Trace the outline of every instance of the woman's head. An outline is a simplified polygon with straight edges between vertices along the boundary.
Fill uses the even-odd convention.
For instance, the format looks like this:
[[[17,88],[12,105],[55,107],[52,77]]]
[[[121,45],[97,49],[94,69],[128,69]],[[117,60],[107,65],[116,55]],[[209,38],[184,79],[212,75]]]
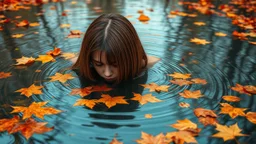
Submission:
[[[72,68],[79,68],[82,75],[87,78],[91,80],[96,80],[97,78],[94,70],[103,78],[108,81],[112,81],[119,82],[134,77],[140,73],[142,69],[146,67],[147,63],[147,57],[136,31],[130,22],[124,17],[118,14],[103,14],[92,22],[88,28],[85,34],[78,59]]]

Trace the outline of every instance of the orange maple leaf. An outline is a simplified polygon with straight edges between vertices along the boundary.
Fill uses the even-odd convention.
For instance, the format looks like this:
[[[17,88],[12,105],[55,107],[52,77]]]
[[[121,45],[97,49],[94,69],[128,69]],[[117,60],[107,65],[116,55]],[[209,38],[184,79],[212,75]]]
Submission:
[[[210,43],[210,42],[205,40],[205,39],[194,38],[189,40],[191,41],[189,42],[193,42],[193,43],[205,45]]]
[[[174,74],[168,74],[168,76],[170,76],[174,78],[181,79],[186,79],[190,78],[191,74],[185,74],[174,72]]]
[[[42,61],[42,63],[50,62],[51,61],[55,61],[55,59],[50,55],[39,55],[39,58],[36,59],[36,61]]]
[[[17,92],[21,92],[21,95],[24,95],[28,97],[32,96],[34,94],[42,94],[42,91],[40,89],[44,87],[42,86],[35,86],[33,83],[30,87],[26,88],[21,88],[21,89],[14,91]]]
[[[160,85],[160,86],[154,83],[149,83],[151,84],[142,84],[140,85],[146,88],[151,89],[149,90],[150,92],[154,91],[159,92],[163,91],[168,92],[168,88],[171,86],[164,85]]]
[[[247,86],[244,86],[245,91],[251,94],[256,94],[256,86],[249,85],[245,85]]]
[[[236,96],[226,95],[222,97],[224,100],[231,102],[239,102],[241,99],[238,97]]]
[[[183,119],[185,120],[177,120],[178,123],[177,123],[170,125],[172,127],[179,130],[184,130],[193,129],[197,129],[197,124],[194,123],[187,119]]]
[[[247,112],[246,115],[247,120],[248,120],[253,123],[256,124],[256,112]]]
[[[18,23],[16,23],[16,26],[19,27],[24,27],[29,25],[29,22],[26,20],[24,20]]]
[[[123,144],[123,142],[118,141],[115,137],[109,144]]]
[[[64,57],[66,59],[70,59],[75,57],[77,55],[74,53],[63,53],[62,52],[61,57]]]
[[[44,126],[48,123],[46,122],[36,122],[34,119],[30,118],[28,119],[23,123],[21,123],[15,127],[15,128],[10,131],[10,134],[15,133],[20,131],[23,136],[27,139],[29,139],[34,133],[41,134],[47,132],[48,132],[54,129],[53,127],[51,128]]]
[[[117,104],[128,104],[124,98],[126,96],[117,96],[113,97],[107,94],[102,94],[101,96],[103,97],[101,98],[96,102],[100,102],[105,103],[105,105],[109,108],[110,108],[116,105]]]
[[[227,103],[220,103],[222,107],[221,106],[221,110],[220,114],[229,114],[229,116],[233,119],[237,117],[238,115],[242,116],[246,116],[245,115],[244,111],[248,108],[238,108],[234,107]]]
[[[64,83],[68,80],[76,78],[71,75],[73,74],[62,74],[57,72],[55,75],[50,77],[52,79],[49,81],[59,81],[63,83]]]
[[[33,63],[35,60],[35,58],[31,57],[26,57],[22,56],[21,58],[17,59],[16,60],[17,63],[14,65],[24,65]]]
[[[91,110],[96,104],[97,100],[91,99],[90,100],[86,99],[80,99],[78,100],[77,100],[75,104],[72,106],[83,106],[83,105],[90,108]]]
[[[144,133],[146,132],[141,132],[141,139],[137,139],[136,142],[139,144],[168,144],[172,141],[171,139],[167,139],[164,135],[165,134],[161,133],[156,136],[154,136],[150,134]]]
[[[217,121],[217,115],[211,110],[200,108],[196,108],[195,110],[194,108],[194,113],[196,116],[197,118],[198,116],[199,122],[201,122],[204,126],[209,125],[216,125]]]
[[[144,22],[146,21],[149,21],[151,19],[149,17],[143,14],[140,14],[139,18],[137,19]]]
[[[175,80],[170,80],[171,83],[175,84],[180,86],[193,84],[193,82],[187,80],[181,79],[173,79]]]
[[[188,90],[184,90],[184,92],[183,93],[179,93],[179,95],[185,98],[192,98],[197,99],[203,96],[204,95],[202,95],[200,90],[192,91]]]
[[[13,110],[14,109],[11,113],[15,113],[22,112],[23,114],[23,118],[21,119],[26,119],[31,117],[32,115],[33,114],[39,118],[44,119],[44,115],[58,114],[59,113],[63,111],[61,111],[51,107],[41,107],[43,106],[48,103],[46,102],[33,102],[29,107],[17,106],[12,106]]]
[[[161,102],[162,101],[158,99],[155,97],[151,95],[153,94],[147,94],[143,96],[142,95],[137,93],[133,93],[135,97],[134,97],[130,100],[134,100],[137,101],[142,105],[143,105],[149,102],[153,103],[157,102]]]
[[[0,72],[0,79],[7,78],[7,77],[11,77],[11,75],[12,77],[11,72],[6,72],[8,73],[2,72]]]
[[[245,90],[244,86],[240,85],[241,84],[236,84],[236,86],[235,87],[231,87],[231,89],[238,92],[242,94],[246,94],[250,96],[251,96],[251,94]]]
[[[203,85],[207,84],[207,81],[204,79],[198,78],[194,78],[190,80],[196,84],[203,84]]]
[[[178,131],[174,132],[169,132],[166,134],[166,138],[169,139],[171,139],[174,143],[179,144],[184,144],[184,142],[189,143],[197,143],[196,139],[194,137],[190,132],[186,131]]]
[[[78,94],[82,97],[89,95],[92,91],[93,93],[92,88],[94,87],[90,86],[89,87],[79,88],[72,89],[72,90],[70,94],[71,95],[78,95]]]
[[[19,116],[14,116],[13,118],[9,119],[0,119],[0,132],[8,131],[6,132],[10,133],[10,131],[17,125],[15,124],[19,122]]]
[[[229,126],[222,125],[218,124],[216,124],[216,130],[220,131],[219,132],[211,136],[214,137],[223,138],[224,141],[235,139],[236,136],[249,136],[245,134],[241,134],[240,131],[241,133],[241,129],[238,127],[237,122],[236,124]]]
[[[62,52],[60,48],[54,47],[54,50],[51,50],[45,53],[48,55],[55,56],[57,56]]]

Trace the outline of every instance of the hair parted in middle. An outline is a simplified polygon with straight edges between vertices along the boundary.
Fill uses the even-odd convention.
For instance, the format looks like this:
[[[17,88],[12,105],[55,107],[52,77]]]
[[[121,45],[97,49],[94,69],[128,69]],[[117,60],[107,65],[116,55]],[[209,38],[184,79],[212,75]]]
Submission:
[[[122,80],[126,80],[130,78],[133,78],[140,74],[147,65],[148,60],[145,52],[142,45],[137,33],[130,21],[123,16],[119,14],[103,14],[93,21],[88,28],[85,34],[83,39],[79,56],[76,62],[72,67],[80,69],[81,75],[88,79],[93,81],[97,80],[95,73],[92,69],[93,69],[90,65],[92,62],[92,53],[99,50],[106,53],[108,63],[116,62],[118,70],[118,74],[117,83],[121,82]]]

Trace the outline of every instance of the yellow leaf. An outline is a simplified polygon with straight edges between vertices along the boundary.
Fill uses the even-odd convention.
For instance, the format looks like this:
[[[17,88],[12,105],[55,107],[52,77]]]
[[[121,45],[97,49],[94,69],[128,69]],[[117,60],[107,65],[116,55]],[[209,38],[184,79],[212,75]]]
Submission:
[[[52,79],[49,81],[59,81],[63,83],[64,83],[68,80],[76,78],[71,75],[73,74],[62,74],[57,72],[55,75],[50,77]]]
[[[190,78],[191,74],[185,74],[174,72],[174,74],[168,74],[168,76],[170,76],[174,78],[181,79],[186,79]]]
[[[193,82],[187,80],[181,79],[173,79],[175,80],[170,80],[171,83],[175,84],[180,86],[193,84]]]
[[[179,144],[183,144],[184,142],[189,143],[197,143],[196,139],[192,135],[190,132],[186,131],[178,131],[176,132],[169,132],[166,134],[166,138],[173,140],[175,143]]]
[[[71,25],[69,24],[61,24],[60,27],[63,28],[70,28]]]
[[[248,108],[238,108],[234,107],[227,103],[220,103],[222,107],[221,106],[221,110],[220,114],[229,114],[229,116],[233,119],[237,117],[238,116],[245,116],[245,115],[244,111]]]
[[[66,59],[70,59],[76,56],[75,53],[62,53],[61,57],[64,57]]]
[[[224,100],[231,102],[239,102],[241,99],[238,97],[236,96],[226,95],[222,97]]]
[[[13,34],[12,37],[15,38],[20,38],[24,36],[24,34]]]
[[[210,43],[210,42],[205,40],[205,39],[194,38],[190,40],[190,42],[194,42],[193,43],[205,45]]]
[[[194,22],[195,25],[201,26],[206,25],[204,22]]]
[[[42,63],[50,62],[51,61],[55,61],[55,59],[50,55],[39,55],[39,58],[36,59],[36,61],[42,61]]]
[[[197,129],[197,124],[194,123],[187,119],[183,119],[185,120],[177,120],[178,123],[172,124],[171,126],[176,129],[181,130],[193,129]]]
[[[241,129],[238,127],[237,122],[236,124],[229,126],[222,125],[218,124],[216,124],[216,130],[220,131],[219,132],[211,136],[214,137],[223,138],[224,141],[235,139],[236,136],[246,136],[248,135],[244,134],[239,133],[241,132]]]
[[[40,23],[36,22],[32,23],[30,23],[29,26],[33,27],[40,26]]]
[[[216,36],[225,37],[227,34],[220,32],[216,32],[215,34]]]
[[[150,119],[152,118],[152,114],[145,114],[144,117]]]
[[[24,65],[32,63],[35,61],[35,58],[31,57],[26,57],[22,56],[21,58],[17,59],[16,60],[17,63],[14,65]]]
[[[158,86],[158,85],[154,83],[149,83],[151,84],[142,84],[140,85],[146,88],[150,89],[150,92],[154,91],[158,92],[163,91],[168,92],[168,90],[169,86],[165,85],[162,85]]]

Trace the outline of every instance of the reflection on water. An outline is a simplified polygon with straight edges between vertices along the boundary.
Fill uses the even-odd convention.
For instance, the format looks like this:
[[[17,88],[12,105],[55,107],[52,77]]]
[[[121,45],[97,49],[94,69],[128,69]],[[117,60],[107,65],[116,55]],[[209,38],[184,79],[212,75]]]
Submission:
[[[203,128],[193,113],[193,109],[200,107],[213,110],[217,113],[220,111],[220,102],[225,102],[220,98],[224,95],[233,95],[238,96],[243,100],[238,103],[231,103],[234,107],[248,108],[248,111],[256,111],[255,95],[249,96],[235,92],[229,88],[237,83],[244,85],[256,85],[256,47],[246,41],[240,40],[232,36],[232,31],[240,29],[232,24],[230,18],[214,15],[204,15],[189,9],[184,5],[180,5],[174,0],[144,1],[107,0],[96,0],[90,1],[77,0],[76,3],[72,1],[50,3],[38,6],[32,6],[30,10],[6,11],[0,13],[11,19],[11,23],[6,24],[0,23],[3,29],[0,33],[0,72],[12,72],[12,77],[1,79],[0,84],[1,91],[0,96],[0,118],[10,118],[12,109],[10,106],[28,106],[34,101],[49,101],[47,105],[63,111],[61,114],[45,116],[44,120],[33,117],[40,122],[48,122],[49,127],[54,126],[54,130],[41,135],[35,134],[27,141],[21,134],[17,133],[9,136],[6,131],[0,134],[1,143],[104,143],[108,143],[115,137],[125,143],[132,143],[141,136],[141,131],[154,135],[174,131],[169,125],[186,118],[198,124],[202,130],[197,139],[198,143],[223,143],[222,139],[209,137],[216,132],[214,127],[210,126]],[[56,61],[46,63],[36,62],[26,67],[20,67],[14,66],[15,60],[23,56],[35,58],[44,54],[55,46],[60,47],[63,52],[70,52],[79,53],[82,38],[65,38],[71,30],[78,30],[85,32],[90,23],[101,14],[110,12],[119,13],[126,16],[130,15],[129,19],[137,30],[147,54],[160,57],[161,61],[148,70],[144,75],[132,81],[124,82],[114,87],[114,90],[104,93],[116,96],[125,96],[129,104],[125,105],[119,104],[109,109],[105,104],[98,104],[92,109],[81,106],[74,107],[73,104],[81,97],[77,96],[70,96],[71,89],[84,87],[92,84],[80,78],[76,72],[67,69],[73,63],[61,57],[56,57]],[[255,125],[251,123],[244,117],[239,117],[232,119],[227,115],[219,114],[218,119],[220,124],[230,125],[237,122],[243,133],[251,136],[237,138],[240,143],[256,143]],[[200,78],[208,80],[206,85],[192,85],[180,86],[170,83],[171,77],[167,75],[176,72],[191,73],[193,78]],[[42,94],[28,98],[15,91],[21,88],[28,87],[32,84],[44,86]],[[133,97],[133,92],[143,95],[150,93],[163,101],[158,103],[149,103],[142,105],[135,101],[129,99]],[[57,72],[64,73],[72,73],[76,78],[65,83],[55,82],[50,82],[48,78]],[[151,92],[138,84],[153,83],[160,85],[169,85],[169,92]],[[184,99],[178,95],[186,89],[191,90],[200,90],[204,97],[197,99]],[[177,9],[189,13],[197,14],[197,17],[189,17],[177,16],[173,18],[168,18],[169,12]],[[15,22],[26,19],[30,22],[40,22],[40,27],[15,27]],[[138,10],[144,10],[145,14],[149,16],[151,20],[146,24],[138,21]],[[196,37],[212,42],[206,45],[196,45],[189,40]],[[190,104],[190,108],[179,108],[179,102],[186,102]],[[95,92],[85,98],[100,98],[101,93]],[[227,37],[218,37],[214,35],[215,31],[226,33]],[[21,38],[12,38],[11,35],[21,33],[25,35]],[[205,22],[206,26],[195,26],[193,22]],[[144,114],[153,114],[153,119],[145,119]],[[70,28],[60,28],[60,24],[71,24]],[[227,1],[214,2],[216,8]],[[63,11],[68,11],[66,16],[62,15]],[[243,14],[243,9],[237,11]],[[227,141],[227,143],[234,143],[234,141]],[[154,11],[148,11],[150,7]],[[252,37],[251,41],[256,41]]]

